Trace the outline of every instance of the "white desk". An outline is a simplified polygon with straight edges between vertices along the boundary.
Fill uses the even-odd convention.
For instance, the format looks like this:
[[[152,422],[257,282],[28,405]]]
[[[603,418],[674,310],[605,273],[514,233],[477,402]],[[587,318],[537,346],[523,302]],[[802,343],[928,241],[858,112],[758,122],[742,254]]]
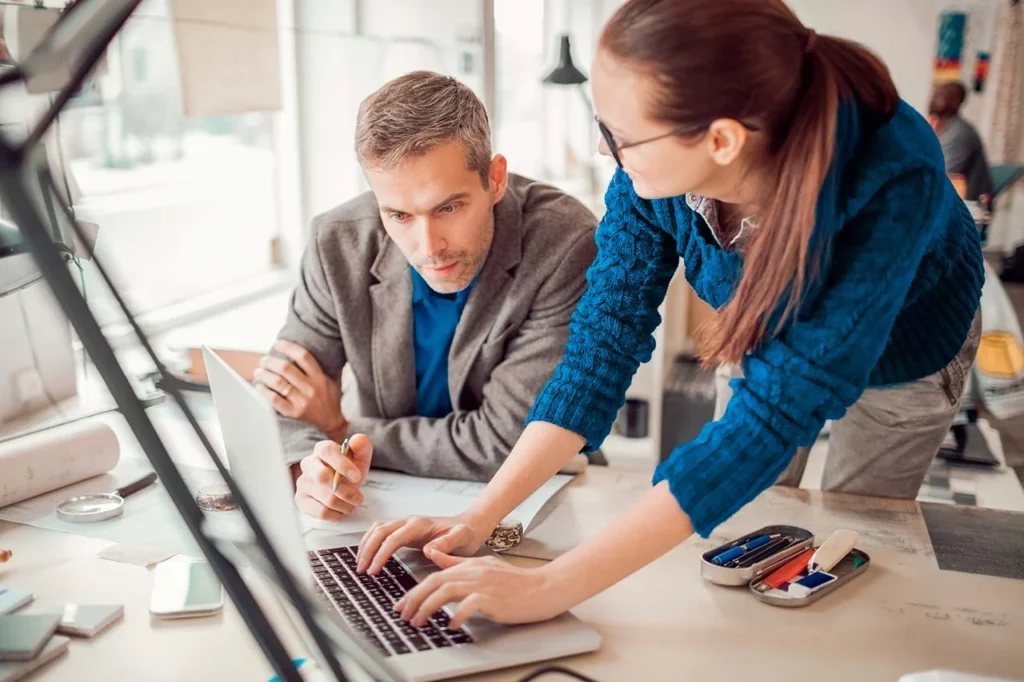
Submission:
[[[1024,675],[1024,581],[938,571],[917,504],[801,491],[770,490],[718,531],[719,540],[768,523],[796,523],[824,536],[839,525],[862,530],[861,548],[871,554],[873,565],[867,573],[839,591],[804,609],[788,610],[763,605],[742,589],[716,587],[699,578],[698,555],[716,542],[694,538],[640,572],[574,610],[604,635],[601,651],[567,660],[566,664],[601,680],[701,679],[718,675],[741,654],[759,666],[761,679],[895,680],[903,672],[943,667],[999,676]],[[110,542],[0,523],[1,544],[14,550],[14,560],[0,567],[0,582],[35,592],[40,606],[73,601],[125,603],[126,619],[93,641],[73,641],[68,655],[36,674],[38,680],[266,680],[271,673],[232,607],[214,619],[162,622],[150,619],[147,609],[152,574],[147,569],[98,559],[95,554]],[[556,527],[575,527],[579,532],[593,532],[647,487],[647,473],[593,467],[566,490],[564,503],[536,529],[540,542]],[[515,680],[525,672],[523,668],[479,677],[486,680]]]
[[[825,675],[835,679],[894,680],[904,672],[941,667],[1024,679],[1024,581],[939,571],[917,503],[780,489],[768,491],[722,527],[710,542],[695,537],[666,556],[574,611],[601,631],[605,641],[601,651],[568,662],[599,680],[695,678],[721,674],[722,666],[742,650],[763,666],[765,679],[806,679]],[[73,641],[68,655],[36,674],[41,680],[187,680],[192,679],[267,680],[271,672],[232,606],[213,619],[155,621],[148,615],[151,570],[100,559],[95,555],[111,542],[0,522],[0,545],[14,550],[12,562],[0,565],[0,583],[32,591],[38,599],[32,611],[69,602],[124,603],[126,619],[93,641]],[[873,558],[866,575],[808,608],[789,610],[763,605],[742,589],[721,588],[700,579],[698,555],[715,544],[768,523],[790,523],[811,529],[819,538],[842,526],[861,531],[860,547]],[[648,489],[650,476],[647,471],[593,467],[565,490],[559,505],[537,524],[527,541],[538,555],[563,551],[606,525]],[[150,411],[178,462],[208,467],[193,441],[163,406]],[[119,415],[107,415],[121,439],[125,457],[139,448]],[[515,680],[523,669],[484,676],[489,680]]]

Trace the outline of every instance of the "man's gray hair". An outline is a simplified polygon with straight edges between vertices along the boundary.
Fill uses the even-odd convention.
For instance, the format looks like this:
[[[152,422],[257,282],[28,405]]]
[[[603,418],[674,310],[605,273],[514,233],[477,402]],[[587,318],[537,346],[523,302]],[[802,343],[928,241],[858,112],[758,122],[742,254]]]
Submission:
[[[387,170],[396,167],[407,158],[425,154],[438,145],[453,141],[460,142],[465,151],[468,169],[479,173],[485,187],[489,184],[491,148],[489,119],[484,105],[469,87],[450,77],[427,71],[415,71],[391,80],[363,101],[358,112],[355,140],[356,153],[363,167]]]

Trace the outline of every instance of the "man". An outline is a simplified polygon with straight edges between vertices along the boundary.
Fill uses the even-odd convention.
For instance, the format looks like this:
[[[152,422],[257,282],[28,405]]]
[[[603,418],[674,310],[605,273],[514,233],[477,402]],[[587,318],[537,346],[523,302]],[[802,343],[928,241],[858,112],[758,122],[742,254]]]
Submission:
[[[449,77],[417,71],[390,81],[360,105],[355,150],[372,191],[315,218],[286,322],[272,354],[263,358],[256,376],[259,389],[278,411],[286,450],[293,463],[298,507],[311,516],[334,520],[352,511],[363,500],[358,488],[369,467],[371,452],[375,466],[426,476],[487,480],[499,467],[518,438],[532,402],[562,356],[570,316],[586,286],[585,273],[596,252],[594,216],[579,202],[548,186],[507,173],[505,157],[491,154],[489,121],[482,103],[466,86]],[[331,489],[335,471],[345,478],[334,494]],[[350,437],[351,448],[345,458],[339,443]]]
[[[953,176],[961,176],[966,186],[963,198],[970,201],[987,200],[992,196],[993,186],[988,163],[980,136],[974,127],[958,114],[966,98],[966,89],[961,82],[947,82],[937,86],[933,92],[929,108],[929,119],[939,138],[945,161],[947,173]]]

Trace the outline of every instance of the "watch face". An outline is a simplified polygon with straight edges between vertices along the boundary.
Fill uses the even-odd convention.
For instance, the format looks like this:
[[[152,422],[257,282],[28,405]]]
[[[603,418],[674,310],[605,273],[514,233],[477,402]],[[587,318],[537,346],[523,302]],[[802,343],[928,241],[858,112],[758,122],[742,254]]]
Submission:
[[[524,534],[522,523],[515,519],[511,518],[506,518],[497,525],[491,535],[485,543],[496,552],[506,551],[515,547],[521,543]]]

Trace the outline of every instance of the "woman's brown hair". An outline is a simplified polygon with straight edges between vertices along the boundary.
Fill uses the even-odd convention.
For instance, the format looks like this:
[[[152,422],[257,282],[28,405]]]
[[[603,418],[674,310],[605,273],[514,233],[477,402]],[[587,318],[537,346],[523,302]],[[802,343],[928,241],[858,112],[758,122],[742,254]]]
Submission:
[[[896,110],[900,99],[885,65],[868,50],[852,42],[808,30],[781,0],[629,0],[616,11],[601,33],[600,47],[651,77],[656,85],[653,109],[647,115],[674,126],[703,126],[722,118],[756,122],[768,137],[768,174],[775,182],[761,191],[757,229],[743,246],[744,260],[743,275],[732,297],[703,331],[699,353],[706,364],[737,362],[766,338],[769,320],[777,320],[773,334],[799,309],[801,294],[817,272],[810,252],[817,198],[832,159],[839,99],[853,96],[870,112],[883,118]],[[781,316],[775,313],[785,299]]]

